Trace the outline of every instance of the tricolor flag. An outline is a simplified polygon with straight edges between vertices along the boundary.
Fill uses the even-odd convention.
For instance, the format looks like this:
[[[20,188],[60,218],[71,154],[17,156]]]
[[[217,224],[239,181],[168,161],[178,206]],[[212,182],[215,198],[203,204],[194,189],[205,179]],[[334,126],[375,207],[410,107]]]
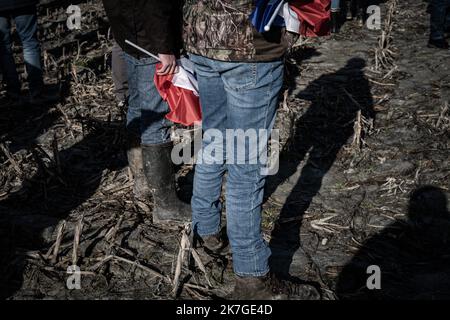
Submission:
[[[311,37],[324,36],[329,35],[330,31],[330,16],[331,0],[291,0],[289,3],[290,9],[296,13],[300,22],[300,29],[298,33],[302,35],[307,37]]]
[[[268,32],[272,26],[285,26],[288,31],[300,34],[307,37],[324,36],[329,34],[330,28],[330,14],[331,0],[291,0],[287,1],[281,0],[257,0],[255,8],[250,17],[251,22],[259,32]]]
[[[192,64],[187,58],[178,59],[178,71],[176,74],[164,75],[162,76],[155,73],[154,82],[157,89],[163,100],[167,102],[169,107],[170,111],[165,117],[172,122],[182,124],[186,126],[190,126],[201,121],[201,111],[198,90],[198,83],[195,77],[195,72]],[[159,57],[153,54],[131,42],[127,40],[125,42],[135,48],[159,61]],[[161,68],[160,63],[156,67],[157,69]]]
[[[155,73],[154,83],[161,96],[169,105],[170,111],[166,116],[166,118],[175,123],[179,123],[188,126],[201,121],[201,113],[199,96],[198,91],[198,84],[194,74],[192,63],[187,58],[183,58],[178,61],[179,73],[161,76]],[[157,69],[161,67],[160,64]]]
[[[301,23],[298,15],[290,6],[287,2],[285,3],[284,3],[282,11],[278,14],[284,18],[286,30],[290,32],[296,33],[300,33]]]

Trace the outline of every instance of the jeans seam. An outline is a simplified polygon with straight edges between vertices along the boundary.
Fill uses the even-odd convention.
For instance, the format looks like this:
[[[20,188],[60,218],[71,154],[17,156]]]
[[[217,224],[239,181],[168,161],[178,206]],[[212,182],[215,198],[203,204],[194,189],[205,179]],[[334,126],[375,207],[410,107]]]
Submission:
[[[268,112],[271,104],[271,100],[273,88],[273,73],[274,65],[272,62],[271,66],[270,71],[271,82],[270,80],[267,96],[267,104],[265,110],[264,125],[264,129],[266,129],[268,125],[267,120],[268,116]],[[259,165],[257,169],[255,172],[255,182],[260,174],[260,170]],[[262,219],[262,213],[263,215],[262,208],[261,209],[259,213],[260,217],[260,219]],[[254,200],[252,200],[252,209],[254,206]],[[254,192],[256,192],[257,186],[255,183],[255,188]],[[256,258],[255,261],[255,269],[253,270],[256,270]],[[258,163],[260,160],[258,155],[258,157]],[[261,240],[264,242],[264,239]],[[260,237],[262,237],[261,234]]]
[[[218,206],[217,210],[213,210],[210,207],[208,211],[208,216],[206,219],[198,218],[198,215],[194,213],[196,207],[196,202],[193,201],[198,200],[194,195],[191,200],[193,211],[193,215],[197,216],[192,223],[194,223],[193,228],[194,229],[200,225],[208,225],[204,230],[197,230],[197,234],[202,237],[210,236],[219,233],[221,226],[221,213],[222,211],[220,206]],[[218,73],[214,65],[210,64],[208,59],[198,56],[193,56],[194,67],[198,75],[201,75],[202,78],[208,78],[208,72]],[[204,147],[204,137],[202,137],[202,151]],[[219,220],[218,226],[216,226],[217,216]],[[220,179],[222,184],[223,178],[223,172]],[[206,167],[209,165],[203,163],[202,165]],[[213,228],[209,227],[212,225],[211,220],[213,221]],[[199,182],[194,181],[194,186]],[[210,128],[202,127],[206,130]],[[208,68],[208,71],[203,71]],[[225,166],[222,163],[221,167]],[[225,169],[220,169],[221,172]],[[220,191],[219,196],[217,200],[220,198]]]
[[[254,82],[253,80],[253,86],[255,87],[257,83],[257,64],[255,63],[253,63],[252,70],[253,74],[252,74]]]
[[[267,128],[268,111],[270,107],[271,103],[270,99],[272,91],[273,75],[272,71],[275,65],[271,64],[270,74],[271,80],[269,84],[269,89],[268,87],[266,98],[267,100],[265,108],[264,121],[264,129]],[[258,186],[255,182],[252,192],[253,193],[250,210],[251,208],[251,230],[254,230],[255,227],[254,222],[255,216],[254,218],[254,214],[255,199],[256,193]],[[253,257],[253,271],[258,269],[257,263],[258,264],[256,253]],[[254,173],[254,181],[258,181],[259,173],[259,164]],[[259,214],[262,220],[262,207]],[[260,160],[258,155],[258,162]],[[257,78],[256,76],[255,74],[255,78]],[[256,69],[255,72],[256,74]]]
[[[254,184],[253,193],[251,204],[251,226],[251,230],[254,230],[255,226],[254,225],[254,219],[255,219],[253,210],[254,206],[254,202],[255,196],[254,196],[256,192],[257,188],[256,184]],[[253,270],[257,270],[257,258],[255,254],[253,257],[253,261],[254,267],[253,265]],[[255,68],[254,67],[255,87],[256,85],[257,79],[257,75],[256,64],[254,64]],[[257,179],[258,174],[258,170],[255,170],[254,177],[254,181],[258,180]],[[266,122],[267,113],[267,110],[266,110],[265,115],[264,126]]]

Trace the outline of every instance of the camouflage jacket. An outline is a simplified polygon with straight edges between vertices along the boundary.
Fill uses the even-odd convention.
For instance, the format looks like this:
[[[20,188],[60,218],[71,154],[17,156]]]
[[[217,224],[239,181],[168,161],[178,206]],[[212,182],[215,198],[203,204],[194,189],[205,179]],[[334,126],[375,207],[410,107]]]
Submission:
[[[255,0],[185,0],[183,11],[184,27],[183,34],[184,42],[186,51],[213,59],[225,61],[265,61],[277,59],[282,57],[287,46],[284,36],[284,30],[274,30],[272,35],[261,34],[257,32],[251,23],[249,18],[254,8]]]

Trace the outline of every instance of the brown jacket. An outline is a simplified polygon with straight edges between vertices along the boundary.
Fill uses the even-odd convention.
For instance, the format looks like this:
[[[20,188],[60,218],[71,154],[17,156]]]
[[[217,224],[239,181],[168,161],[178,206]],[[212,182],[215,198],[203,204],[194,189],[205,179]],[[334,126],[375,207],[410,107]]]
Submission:
[[[124,40],[128,40],[142,47],[153,54],[179,54],[181,47],[181,11],[182,5],[181,0],[103,0],[104,7],[109,20],[114,37],[116,41],[124,51],[138,58],[146,57],[144,54],[126,44]]]

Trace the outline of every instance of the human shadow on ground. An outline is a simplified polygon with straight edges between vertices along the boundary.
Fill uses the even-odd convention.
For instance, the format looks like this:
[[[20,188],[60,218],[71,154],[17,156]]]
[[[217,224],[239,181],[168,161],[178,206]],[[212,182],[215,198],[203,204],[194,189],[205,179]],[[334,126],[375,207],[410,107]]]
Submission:
[[[397,221],[386,227],[381,232],[364,242],[358,252],[339,274],[336,290],[337,296],[341,299],[373,299],[386,300],[399,299],[403,300],[430,299],[450,299],[450,216],[447,206],[448,201],[446,191],[434,186],[423,186],[411,192],[406,221]],[[379,283],[373,270],[368,270],[369,266],[375,266],[379,271]]]
[[[305,113],[296,121],[292,135],[280,155],[280,170],[278,174],[269,178],[266,189],[266,199],[273,195],[278,186],[290,179],[297,171],[300,164],[305,161],[298,181],[294,182],[293,187],[282,208],[271,237],[270,246],[272,253],[270,260],[270,266],[273,273],[282,278],[292,278],[289,272],[293,257],[300,246],[300,229],[304,213],[309,207],[313,198],[317,195],[322,185],[322,180],[336,160],[338,154],[354,135],[354,124],[359,112],[368,119],[374,118],[373,103],[370,85],[364,74],[365,60],[358,58],[352,58],[347,62],[346,66],[333,73],[323,75],[309,84],[307,88],[299,94],[299,98],[311,101],[310,105]]]

